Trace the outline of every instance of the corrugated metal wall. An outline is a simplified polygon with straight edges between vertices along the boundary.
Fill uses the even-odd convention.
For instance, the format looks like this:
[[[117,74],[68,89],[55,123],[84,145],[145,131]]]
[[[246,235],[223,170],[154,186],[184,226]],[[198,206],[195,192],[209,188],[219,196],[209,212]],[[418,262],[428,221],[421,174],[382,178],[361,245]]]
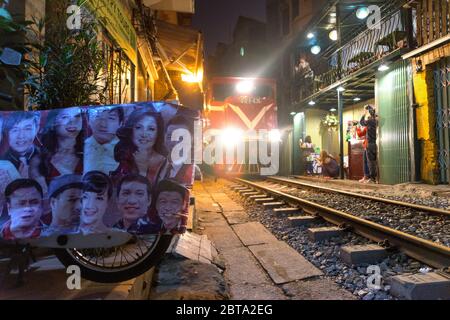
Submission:
[[[293,172],[293,130],[286,130],[283,134],[282,142],[280,150],[280,156],[279,175],[291,175]]]
[[[300,147],[298,143],[300,139],[304,140],[306,135],[305,114],[302,112],[296,114],[294,118],[294,128],[293,151],[293,174],[299,175],[304,173],[304,164],[302,160]]]
[[[411,181],[410,150],[409,140],[410,124],[409,116],[410,106],[408,95],[408,81],[411,81],[409,70],[409,62],[402,61],[390,66],[390,70],[386,72],[378,74],[375,88],[379,119],[379,158],[380,182],[384,184],[395,184],[407,182]]]

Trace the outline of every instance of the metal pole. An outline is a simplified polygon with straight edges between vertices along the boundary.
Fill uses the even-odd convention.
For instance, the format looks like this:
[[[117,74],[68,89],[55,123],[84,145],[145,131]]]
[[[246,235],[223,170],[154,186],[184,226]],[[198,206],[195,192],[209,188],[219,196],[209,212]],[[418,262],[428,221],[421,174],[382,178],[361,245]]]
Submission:
[[[344,179],[344,137],[343,116],[343,99],[341,95],[343,93],[339,90],[337,91],[338,97],[338,107],[339,127],[339,135],[340,155],[340,179]]]

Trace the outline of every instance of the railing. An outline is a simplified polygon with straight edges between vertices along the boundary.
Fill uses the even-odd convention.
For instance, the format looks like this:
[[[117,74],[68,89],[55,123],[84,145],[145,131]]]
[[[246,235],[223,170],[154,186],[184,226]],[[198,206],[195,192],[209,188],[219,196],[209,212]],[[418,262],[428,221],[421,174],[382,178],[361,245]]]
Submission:
[[[416,0],[416,18],[418,34],[417,35],[417,41],[419,46],[425,45],[433,41],[445,36],[450,33],[450,5],[447,0]]]
[[[400,10],[392,15],[373,28],[366,30],[348,43],[343,47],[332,55],[329,61],[330,71],[322,75],[319,75],[317,81],[318,89],[327,87],[338,80],[355,72],[365,66],[379,59],[397,49],[406,46],[406,31],[402,20]],[[340,68],[338,61],[340,57],[341,61]]]
[[[407,47],[407,35],[405,25],[403,21],[401,11],[397,12],[388,16],[377,25],[375,27],[367,29],[332,54],[328,61],[328,71],[316,76],[314,80],[313,92],[309,93],[315,93],[352,74],[364,67],[382,58],[400,48]],[[309,95],[300,95],[300,101],[306,98]],[[297,86],[293,91],[296,92],[301,89]]]

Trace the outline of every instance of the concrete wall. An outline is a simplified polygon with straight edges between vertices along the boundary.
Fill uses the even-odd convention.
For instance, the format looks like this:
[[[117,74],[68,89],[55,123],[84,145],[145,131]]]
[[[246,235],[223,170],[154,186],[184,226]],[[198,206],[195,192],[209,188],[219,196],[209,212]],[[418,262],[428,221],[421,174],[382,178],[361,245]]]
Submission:
[[[312,142],[317,147],[319,147],[322,151],[322,145],[321,122],[323,118],[327,115],[327,111],[316,109],[310,109],[305,112],[306,137],[307,135],[311,136]]]

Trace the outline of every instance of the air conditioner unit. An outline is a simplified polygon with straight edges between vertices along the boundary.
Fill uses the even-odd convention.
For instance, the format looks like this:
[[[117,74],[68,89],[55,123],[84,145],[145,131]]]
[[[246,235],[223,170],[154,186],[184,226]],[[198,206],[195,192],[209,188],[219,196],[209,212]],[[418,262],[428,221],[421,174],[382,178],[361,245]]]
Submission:
[[[143,0],[143,4],[149,7],[153,10],[172,11],[188,13],[195,13],[195,0]]]

